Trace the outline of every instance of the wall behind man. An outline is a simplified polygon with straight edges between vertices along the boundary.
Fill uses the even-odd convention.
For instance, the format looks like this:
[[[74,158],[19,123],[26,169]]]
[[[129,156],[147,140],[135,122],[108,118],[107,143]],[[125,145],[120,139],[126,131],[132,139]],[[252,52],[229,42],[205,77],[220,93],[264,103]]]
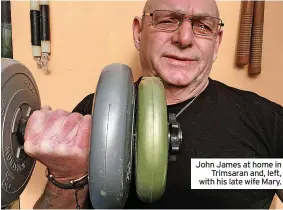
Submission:
[[[70,112],[78,102],[88,94],[94,92],[102,68],[111,63],[118,62],[127,64],[132,68],[135,80],[140,76],[141,71],[138,53],[134,47],[132,37],[132,20],[135,15],[140,15],[145,1],[133,2],[72,1],[50,1],[51,51],[52,53],[49,64],[51,75],[47,76],[43,74],[42,70],[36,68],[36,63],[32,57],[30,38],[29,1],[13,1],[11,5],[14,55],[15,59],[25,64],[31,71],[35,78],[41,95],[42,105],[49,105],[54,109],[64,109]],[[283,10],[283,2],[266,2],[262,68],[262,74],[254,78],[250,78],[247,73],[247,67],[240,69],[235,66],[235,57],[239,23],[240,7],[240,1],[230,2],[218,1],[221,17],[225,23],[223,40],[217,60],[214,64],[211,77],[237,88],[253,91],[271,100],[283,105],[283,96],[280,92],[283,88],[282,80],[283,76],[283,29],[280,25],[279,18]],[[42,192],[46,181],[44,174],[45,167],[41,164],[37,163],[32,177],[26,189],[21,197],[21,208],[31,208]],[[283,208],[277,198],[271,208]]]

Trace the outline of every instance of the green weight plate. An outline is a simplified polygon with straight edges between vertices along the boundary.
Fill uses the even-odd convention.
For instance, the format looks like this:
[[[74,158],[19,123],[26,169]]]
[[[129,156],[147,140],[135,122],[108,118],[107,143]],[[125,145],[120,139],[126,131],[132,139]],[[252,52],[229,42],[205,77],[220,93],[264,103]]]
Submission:
[[[6,58],[1,58],[1,139],[1,154],[1,204],[2,208],[9,205],[14,201],[17,200],[25,188],[30,178],[35,164],[35,160],[25,154],[23,147],[23,140],[17,136],[18,124],[22,116],[28,117],[34,110],[40,109],[40,98],[37,86],[33,77],[29,70],[22,64],[14,60]]]
[[[145,202],[153,202],[161,198],[165,190],[167,173],[168,155],[168,149],[169,145],[168,140],[168,131],[167,110],[164,87],[159,78],[153,77],[144,77],[141,81],[138,88],[138,102],[137,125],[136,160],[136,184],[138,197]]]

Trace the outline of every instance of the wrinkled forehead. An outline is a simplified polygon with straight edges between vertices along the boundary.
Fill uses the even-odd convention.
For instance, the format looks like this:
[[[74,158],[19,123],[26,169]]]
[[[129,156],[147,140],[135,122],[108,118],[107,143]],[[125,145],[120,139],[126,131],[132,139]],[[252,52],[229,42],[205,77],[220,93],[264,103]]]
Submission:
[[[219,16],[218,11],[217,5],[215,1],[216,0],[149,0],[147,3],[147,7],[150,11],[151,12],[155,10],[169,10],[178,12],[190,15],[205,15],[217,17]]]

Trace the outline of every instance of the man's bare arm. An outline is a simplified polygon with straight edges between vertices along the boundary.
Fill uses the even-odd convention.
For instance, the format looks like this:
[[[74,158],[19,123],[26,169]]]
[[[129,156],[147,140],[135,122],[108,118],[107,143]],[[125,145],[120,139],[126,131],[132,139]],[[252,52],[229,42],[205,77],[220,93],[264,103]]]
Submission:
[[[34,209],[76,209],[77,203],[76,205],[75,190],[71,190],[61,189],[52,184],[52,183],[48,182],[45,189],[43,193],[34,206]],[[78,190],[77,197],[80,208],[87,208],[85,205],[86,200],[88,195],[88,185],[87,185],[83,188]]]
[[[88,173],[89,153],[90,147],[91,115],[82,115],[78,113],[70,113],[60,109],[53,111],[50,106],[45,106],[40,110],[33,112],[28,121],[25,131],[25,136],[24,149],[26,154],[45,165],[49,172],[56,181],[62,184],[68,184],[70,180],[78,181],[77,184],[84,181],[79,179],[82,178]],[[42,208],[48,209],[52,208],[75,209],[76,207],[75,190],[71,189],[61,189],[48,180],[44,192],[34,206],[35,209]],[[85,203],[88,195],[88,189],[86,185],[85,188],[80,189],[78,192],[78,203],[82,209],[84,208],[83,204]]]

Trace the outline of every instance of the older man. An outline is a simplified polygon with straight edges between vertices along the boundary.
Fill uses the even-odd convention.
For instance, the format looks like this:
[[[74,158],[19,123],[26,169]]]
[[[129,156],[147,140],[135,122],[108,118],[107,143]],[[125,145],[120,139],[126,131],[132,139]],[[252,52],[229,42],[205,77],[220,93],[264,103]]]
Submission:
[[[222,27],[223,25],[215,0],[147,0],[142,17],[136,17],[133,22],[134,44],[139,52],[143,76],[155,76],[160,77],[165,87],[168,112],[177,114],[177,118],[181,125],[183,132],[183,142],[182,149],[175,163],[169,164],[167,177],[166,190],[161,200],[150,204],[142,202],[136,195],[135,186],[133,181],[126,204],[126,208],[269,208],[276,190],[192,190],[190,177],[191,167],[191,158],[236,158],[256,158],[283,157],[283,108],[279,105],[272,102],[253,93],[232,88],[214,80],[209,77],[212,65],[216,58],[223,34]],[[62,183],[81,177],[88,172],[89,137],[90,117],[94,94],[85,97],[75,108],[71,114],[60,110],[52,112],[50,107],[45,107],[31,118],[27,130],[25,148],[28,153],[47,166],[50,172]],[[35,208],[75,208],[76,204],[73,192],[61,189],[48,182],[45,191],[35,205]],[[81,207],[88,208],[92,207],[88,201],[88,188],[78,190],[78,203]],[[65,138],[56,139],[56,133],[62,134]],[[59,142],[58,146],[54,147],[53,142]],[[50,135],[54,137],[52,141],[48,141]],[[65,143],[72,140],[71,144]]]

